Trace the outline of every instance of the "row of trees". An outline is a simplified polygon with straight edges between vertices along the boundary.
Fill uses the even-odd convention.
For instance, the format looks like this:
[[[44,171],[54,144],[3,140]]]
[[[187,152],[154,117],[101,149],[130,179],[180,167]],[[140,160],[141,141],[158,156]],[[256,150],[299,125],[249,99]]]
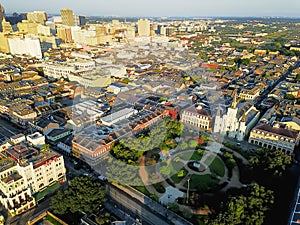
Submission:
[[[214,225],[241,225],[239,224],[248,225],[260,225],[264,223],[265,213],[269,210],[270,206],[274,203],[274,198],[272,190],[266,190],[263,186],[259,186],[257,183],[252,186],[248,187],[244,194],[238,196],[230,197],[227,203],[224,203],[222,206],[221,212],[214,218],[210,220],[207,224]]]

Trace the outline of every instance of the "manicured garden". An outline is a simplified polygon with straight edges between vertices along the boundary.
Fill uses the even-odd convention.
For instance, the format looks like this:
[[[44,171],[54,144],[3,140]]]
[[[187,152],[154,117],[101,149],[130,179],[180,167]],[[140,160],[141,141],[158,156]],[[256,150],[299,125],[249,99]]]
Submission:
[[[179,172],[172,175],[171,177],[172,181],[176,184],[180,183],[182,180],[187,174],[188,173],[186,169],[184,168],[182,168]]]
[[[193,174],[190,178],[190,189],[197,189],[206,190],[211,187],[215,185],[219,184],[219,179],[214,177],[209,174],[205,175],[200,175]],[[187,181],[184,185],[184,187],[188,187],[188,183]]]
[[[222,177],[225,175],[225,166],[223,162],[220,158],[216,157],[215,157],[212,162],[208,165],[209,168],[211,173],[216,175]]]

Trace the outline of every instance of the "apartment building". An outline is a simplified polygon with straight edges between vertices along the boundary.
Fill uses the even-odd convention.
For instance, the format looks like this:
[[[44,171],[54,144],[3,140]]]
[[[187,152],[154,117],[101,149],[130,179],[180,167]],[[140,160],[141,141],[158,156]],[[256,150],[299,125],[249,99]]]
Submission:
[[[57,182],[61,183],[66,181],[65,172],[66,174],[63,157],[62,155],[55,153],[49,150],[40,151],[34,148],[27,146],[23,141],[22,143],[18,143],[5,150],[4,152],[0,153],[0,201],[2,204],[8,211],[12,215],[16,215],[21,213],[36,205],[36,203],[33,194],[42,191]]]

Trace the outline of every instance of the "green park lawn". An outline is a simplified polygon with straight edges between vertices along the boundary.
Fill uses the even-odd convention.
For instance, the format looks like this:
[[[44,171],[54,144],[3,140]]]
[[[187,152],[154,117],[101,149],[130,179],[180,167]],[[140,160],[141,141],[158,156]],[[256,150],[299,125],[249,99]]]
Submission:
[[[206,190],[210,187],[218,184],[220,179],[214,178],[210,175],[200,175],[192,174],[190,180],[190,189],[197,189]],[[188,186],[188,182],[187,181],[184,185],[184,187],[186,187]]]
[[[211,173],[213,173],[221,177],[223,177],[225,174],[225,167],[223,162],[220,158],[216,157],[215,157],[211,163],[209,164],[208,165],[209,168]]]
[[[189,152],[184,152],[178,155],[177,157],[181,158],[180,159],[188,161],[189,160],[201,160],[202,156],[202,154],[199,154],[198,151],[194,151],[193,154],[190,150]]]
[[[180,183],[183,178],[187,175],[187,170],[184,168],[182,168],[182,169],[178,171],[178,173],[173,174],[171,177],[171,178],[175,184],[176,184]],[[184,176],[180,176],[180,175],[184,174],[182,175]],[[182,174],[181,173],[182,170]]]

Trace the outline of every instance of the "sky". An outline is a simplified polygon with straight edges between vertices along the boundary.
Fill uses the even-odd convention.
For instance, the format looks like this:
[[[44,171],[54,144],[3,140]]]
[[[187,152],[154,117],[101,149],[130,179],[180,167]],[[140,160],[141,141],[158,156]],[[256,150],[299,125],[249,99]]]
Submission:
[[[191,17],[232,16],[242,17],[249,16],[271,16],[294,17],[300,17],[300,0],[41,0],[1,0],[0,3],[5,9],[6,13],[18,12],[45,11],[49,14],[59,14],[59,10],[63,8],[68,8],[73,10],[75,14],[90,16],[117,16],[132,17],[136,16],[145,17],[155,16],[159,17],[166,16],[176,16],[180,17],[185,16]]]

